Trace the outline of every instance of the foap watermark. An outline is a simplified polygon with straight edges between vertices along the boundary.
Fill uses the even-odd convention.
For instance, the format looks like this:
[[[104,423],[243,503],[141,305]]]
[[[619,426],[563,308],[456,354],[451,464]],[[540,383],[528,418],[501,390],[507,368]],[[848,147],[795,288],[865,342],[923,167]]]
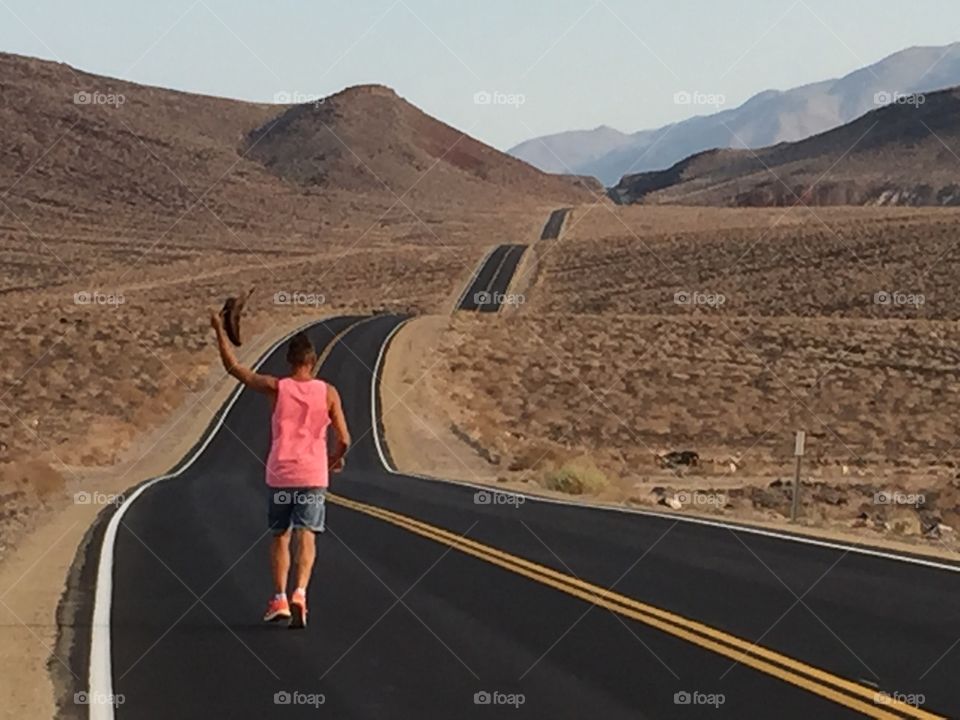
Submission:
[[[275,705],[302,706],[306,706],[318,708],[325,703],[325,695],[322,693],[307,693],[299,691],[279,691],[273,694],[273,701]]]
[[[874,696],[874,704],[887,706],[885,705],[905,704],[913,707],[918,708],[926,703],[926,698],[924,693],[905,693],[897,691],[890,692],[884,691],[878,691]]]
[[[275,504],[282,505],[296,504],[297,505],[322,504],[326,501],[324,494],[319,492],[307,493],[296,490],[279,490],[273,493],[273,500]]]
[[[699,91],[692,91],[682,90],[674,93],[673,97],[673,101],[676,105],[699,106],[703,106],[715,108],[719,108],[726,103],[725,95],[718,93],[707,93]]]
[[[520,294],[481,291],[474,294],[474,301],[478,306],[493,305],[509,305],[518,306],[525,303],[525,296]]]
[[[274,103],[284,105],[291,105],[311,104],[316,107],[324,104],[326,98],[320,94],[297,91],[280,91],[274,94]]]
[[[681,705],[711,706],[718,708],[725,703],[725,695],[722,693],[707,693],[696,690],[690,691],[683,690],[674,693],[674,705]]]
[[[475,705],[507,706],[516,709],[525,704],[525,695],[521,693],[508,693],[496,690],[491,691],[481,690],[473,694],[473,701]]]
[[[279,291],[274,294],[274,305],[281,305],[310,306],[317,307],[326,304],[325,294],[317,293]]]
[[[73,503],[79,505],[94,505],[98,506],[113,505],[119,505],[123,503],[124,499],[124,495],[120,493],[106,493],[98,491],[88,492],[90,491],[79,491],[73,494]]]
[[[894,91],[877,91],[874,96],[874,103],[878,106],[884,106],[893,104],[900,105],[911,105],[918,107],[926,103],[926,98],[924,94],[920,93],[906,93]]]
[[[720,293],[693,291],[679,291],[674,294],[674,301],[676,305],[691,306],[704,306],[716,308],[723,305],[726,301],[726,297]]]
[[[118,292],[103,292],[99,290],[94,290],[90,291],[79,291],[75,293],[73,297],[75,305],[119,306],[125,303],[125,298],[123,294]]]
[[[908,493],[900,491],[881,491],[874,494],[874,504],[881,505],[898,505],[918,507],[924,506],[926,503],[925,495],[921,493]]]
[[[517,508],[525,503],[525,499],[523,496],[511,493],[506,493],[495,491],[480,490],[474,494],[474,504],[481,505],[512,505]]]
[[[725,507],[727,504],[727,496],[722,493],[694,492],[690,493],[685,491],[678,493],[675,497],[683,506],[708,506]]]
[[[110,705],[116,707],[123,705],[125,701],[125,695],[120,694],[81,691],[74,693],[74,703],[77,705]]]
[[[907,293],[900,291],[880,291],[874,294],[873,300],[876,305],[889,306],[902,306],[919,308],[925,304],[925,295],[917,293]]]
[[[473,94],[473,101],[475,105],[486,106],[506,106],[518,108],[526,103],[526,95],[519,93],[507,93],[499,91],[493,91],[481,90]]]
[[[114,93],[106,93],[99,91],[81,91],[74,94],[73,99],[74,104],[83,106],[96,105],[120,107],[125,104],[126,100],[124,94]]]

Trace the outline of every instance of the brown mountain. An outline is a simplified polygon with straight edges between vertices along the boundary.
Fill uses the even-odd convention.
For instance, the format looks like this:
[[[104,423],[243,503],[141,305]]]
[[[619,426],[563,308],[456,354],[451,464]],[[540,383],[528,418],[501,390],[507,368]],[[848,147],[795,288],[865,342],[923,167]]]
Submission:
[[[398,195],[445,197],[462,200],[491,191],[585,199],[581,180],[565,176],[548,175],[469,136],[423,113],[386,86],[368,85],[349,88],[319,102],[295,105],[250,134],[247,153],[279,176],[300,184],[368,192],[386,191]],[[591,188],[602,191],[601,187],[592,180]]]
[[[871,112],[839,128],[796,142],[779,144],[756,150],[717,149],[695,154],[665,170],[625,176],[609,193],[616,201],[625,203],[676,204],[731,206],[788,206],[798,203],[810,205],[960,205],[960,87],[923,95],[906,97]]]
[[[384,87],[350,88],[320,103],[292,106],[257,104],[148,87],[78,71],[66,65],[0,53],[0,230],[14,231],[70,228],[75,232],[108,226],[117,231],[183,234],[223,228],[222,220],[232,229],[309,232],[352,205],[387,206],[410,189],[405,202],[494,205],[506,199],[568,202],[592,197],[578,179],[549,176],[428,116]]]

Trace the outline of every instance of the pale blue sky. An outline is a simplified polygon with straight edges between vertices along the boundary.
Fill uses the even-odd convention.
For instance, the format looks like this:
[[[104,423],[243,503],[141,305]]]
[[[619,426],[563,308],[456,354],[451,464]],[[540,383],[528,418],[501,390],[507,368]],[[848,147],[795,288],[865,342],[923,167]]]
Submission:
[[[608,124],[628,132],[653,127],[689,116],[691,109],[671,101],[678,89],[722,94],[731,108],[762,89],[785,88],[840,75],[911,45],[942,45],[960,39],[960,2],[949,0],[656,0],[225,0],[0,0],[0,50],[66,62],[81,69],[149,84],[249,100],[272,101],[279,92],[325,95],[355,83],[386,83],[427,112],[502,149],[536,134]],[[521,107],[474,104],[474,93],[483,90],[524,95]]]

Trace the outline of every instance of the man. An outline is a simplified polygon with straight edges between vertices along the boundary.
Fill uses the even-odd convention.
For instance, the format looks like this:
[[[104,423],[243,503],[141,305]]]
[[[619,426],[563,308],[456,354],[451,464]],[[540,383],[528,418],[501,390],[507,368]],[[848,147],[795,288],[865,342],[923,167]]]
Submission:
[[[334,387],[314,377],[313,370],[318,356],[305,333],[298,333],[290,341],[286,357],[292,371],[289,376],[282,378],[259,374],[239,364],[227,338],[220,313],[214,312],[211,318],[224,368],[247,387],[270,396],[272,405],[271,445],[266,468],[266,483],[268,487],[268,522],[273,534],[271,549],[271,565],[275,594],[269,602],[263,619],[268,622],[287,619],[291,628],[304,628],[307,621],[307,589],[315,558],[315,533],[324,531],[325,496],[331,470],[337,472],[342,469],[350,438],[338,393]],[[292,535],[296,538],[294,564],[295,588],[289,601],[286,592],[291,563],[290,548]],[[335,448],[328,458],[326,434],[331,423],[337,437]]]

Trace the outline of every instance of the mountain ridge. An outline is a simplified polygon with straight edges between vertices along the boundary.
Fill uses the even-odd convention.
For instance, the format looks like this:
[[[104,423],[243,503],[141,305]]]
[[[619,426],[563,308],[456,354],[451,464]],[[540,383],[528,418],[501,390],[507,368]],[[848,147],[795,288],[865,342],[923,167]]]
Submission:
[[[592,175],[608,186],[615,184],[623,175],[668,168],[692,154],[715,147],[763,147],[782,142],[792,142],[841,126],[878,107],[877,96],[933,91],[960,84],[960,42],[943,46],[913,46],[891,54],[874,63],[855,70],[841,77],[812,82],[785,90],[767,89],[757,93],[736,108],[726,108],[708,115],[698,115],[654,129],[600,136],[591,131],[570,131],[528,140],[507,151],[547,171]],[[549,147],[549,162],[544,159],[544,146]]]

